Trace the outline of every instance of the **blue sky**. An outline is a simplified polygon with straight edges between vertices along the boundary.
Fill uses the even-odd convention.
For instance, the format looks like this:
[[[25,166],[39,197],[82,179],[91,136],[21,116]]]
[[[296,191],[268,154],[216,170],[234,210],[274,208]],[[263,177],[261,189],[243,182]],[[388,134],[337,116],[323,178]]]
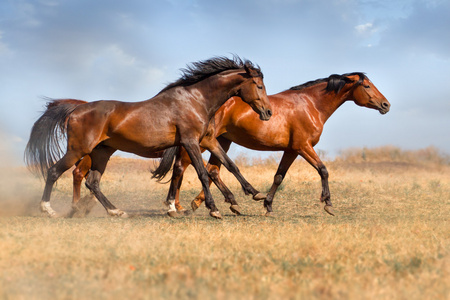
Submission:
[[[236,54],[259,64],[263,71],[268,94],[274,94],[304,82],[337,74],[360,71],[366,74],[391,103],[391,112],[383,116],[374,110],[358,107],[351,102],[345,103],[326,123],[323,135],[316,148],[332,154],[349,147],[370,147],[393,145],[408,149],[418,149],[433,145],[450,154],[450,33],[450,1],[392,0],[338,0],[334,1],[314,0],[285,0],[179,1],[175,0],[147,1],[109,1],[7,0],[0,3],[0,134],[3,142],[0,151],[12,152],[21,159],[32,125],[42,112],[45,102],[42,97],[83,99],[90,101],[101,99],[115,99],[125,101],[137,101],[151,98],[166,85],[179,77],[179,70],[191,62],[217,56]],[[242,151],[235,147],[234,152]]]

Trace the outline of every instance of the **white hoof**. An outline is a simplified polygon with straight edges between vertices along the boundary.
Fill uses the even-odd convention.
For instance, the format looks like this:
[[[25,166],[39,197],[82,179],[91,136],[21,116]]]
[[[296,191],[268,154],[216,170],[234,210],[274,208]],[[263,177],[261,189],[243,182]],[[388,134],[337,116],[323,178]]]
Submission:
[[[41,203],[41,211],[45,213],[47,213],[48,216],[53,218],[57,217],[57,213],[51,207],[49,202],[43,201]]]
[[[127,218],[129,217],[127,213],[119,209],[115,209],[113,210],[108,210],[108,214],[111,216],[116,217]]]

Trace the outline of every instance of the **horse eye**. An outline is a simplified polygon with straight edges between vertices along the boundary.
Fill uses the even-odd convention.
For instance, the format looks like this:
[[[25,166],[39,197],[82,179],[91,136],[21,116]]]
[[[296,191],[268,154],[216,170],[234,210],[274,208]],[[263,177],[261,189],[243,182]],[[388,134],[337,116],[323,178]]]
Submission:
[[[363,87],[367,89],[371,87],[369,85],[365,85],[365,86]]]
[[[263,89],[263,87],[259,85],[256,87],[259,89]]]

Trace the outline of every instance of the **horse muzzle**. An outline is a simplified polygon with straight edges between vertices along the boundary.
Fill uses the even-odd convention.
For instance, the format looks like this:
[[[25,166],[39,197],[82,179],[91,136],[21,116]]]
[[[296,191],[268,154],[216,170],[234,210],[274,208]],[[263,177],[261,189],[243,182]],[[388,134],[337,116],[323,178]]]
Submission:
[[[263,121],[268,121],[271,117],[273,113],[272,112],[270,109],[266,109],[262,111],[261,111],[260,115],[260,119]]]
[[[386,101],[381,103],[378,110],[379,110],[380,114],[384,115],[385,114],[388,112],[389,112],[390,108],[390,103]]]

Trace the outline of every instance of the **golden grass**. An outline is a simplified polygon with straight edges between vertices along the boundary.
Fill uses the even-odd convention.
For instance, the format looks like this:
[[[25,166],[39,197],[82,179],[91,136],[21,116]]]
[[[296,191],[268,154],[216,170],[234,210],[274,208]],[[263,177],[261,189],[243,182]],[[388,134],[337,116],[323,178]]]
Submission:
[[[241,192],[236,180],[224,171],[223,178],[235,194],[245,216],[233,216],[215,188],[212,193],[225,219],[217,221],[209,217],[206,209],[202,206],[195,214],[176,219],[167,218],[163,204],[168,187],[151,181],[148,171],[150,164],[147,160],[113,158],[102,181],[102,189],[114,204],[132,214],[132,219],[109,218],[99,204],[87,218],[51,219],[41,216],[37,210],[43,183],[18,167],[1,181],[0,214],[0,299],[120,299],[132,297],[144,299],[448,299],[450,271],[450,223],[450,168],[448,163],[394,159],[374,159],[357,155],[350,159],[339,158],[326,163],[330,174],[330,187],[337,217],[327,216],[318,200],[321,189],[319,175],[302,160],[295,161],[275,198],[273,219],[264,217],[262,203],[253,201]],[[243,164],[242,173],[256,187],[264,191],[270,187],[278,159],[268,162]],[[52,197],[52,206],[62,213],[69,210],[72,190],[70,173],[61,178]],[[187,207],[200,188],[192,167],[185,176],[182,194],[182,204]]]

